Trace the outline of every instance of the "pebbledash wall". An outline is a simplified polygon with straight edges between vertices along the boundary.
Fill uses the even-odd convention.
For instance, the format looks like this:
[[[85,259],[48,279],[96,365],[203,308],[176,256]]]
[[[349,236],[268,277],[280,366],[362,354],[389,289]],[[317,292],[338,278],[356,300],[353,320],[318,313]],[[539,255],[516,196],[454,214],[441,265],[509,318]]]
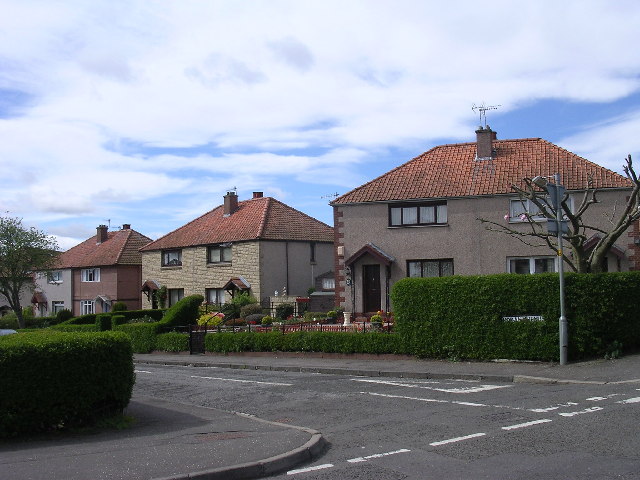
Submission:
[[[443,225],[412,227],[388,227],[388,210],[390,202],[334,205],[334,218],[336,289],[336,303],[349,311],[361,312],[363,307],[362,288],[362,265],[380,263],[367,254],[353,264],[350,279],[346,276],[345,261],[366,244],[370,242],[395,259],[390,266],[389,290],[396,281],[407,276],[407,261],[425,259],[452,259],[455,275],[481,275],[507,272],[508,257],[554,256],[548,246],[531,247],[508,235],[487,230],[478,219],[482,218],[505,224],[504,215],[509,212],[509,199],[516,198],[512,195],[497,195],[475,198],[447,198],[448,222]],[[639,248],[633,240],[640,237],[639,227],[637,223],[620,237],[615,245],[622,256],[608,255],[609,271],[640,270]],[[624,189],[600,190],[598,198],[600,202],[591,206],[588,213],[589,224],[606,229],[611,226],[607,216],[624,206],[628,191]],[[381,264],[381,308],[393,306],[386,303],[385,267]],[[528,228],[526,224],[510,223],[510,227],[522,229]],[[580,203],[582,196],[579,192],[573,194],[575,205]],[[592,230],[587,236],[596,233]]]
[[[329,243],[315,242],[315,257],[311,258],[311,242],[301,241],[242,241],[232,243],[232,261],[228,263],[207,263],[207,246],[182,248],[182,265],[162,267],[162,251],[142,252],[142,278],[154,280],[161,286],[165,286],[169,289],[184,289],[184,296],[196,294],[204,295],[207,288],[222,288],[231,278],[242,276],[251,286],[250,293],[259,300],[272,295],[277,291],[282,295],[284,287],[290,295],[305,295],[309,287],[313,286],[316,276],[330,270],[333,262],[333,245]],[[143,294],[143,308],[151,308],[151,301]],[[230,299],[229,293],[225,293],[225,301]]]

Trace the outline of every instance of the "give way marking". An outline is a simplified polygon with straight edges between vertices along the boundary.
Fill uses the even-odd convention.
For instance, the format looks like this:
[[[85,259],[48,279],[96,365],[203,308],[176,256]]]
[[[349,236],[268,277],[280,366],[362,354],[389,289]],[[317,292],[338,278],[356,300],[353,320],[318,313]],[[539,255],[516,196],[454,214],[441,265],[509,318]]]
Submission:
[[[352,381],[377,384],[396,386],[410,388],[417,388],[449,393],[462,394],[475,393],[492,390],[512,387],[512,385],[483,385],[455,388],[451,388],[427,386],[423,383],[408,383],[392,381],[369,379],[352,379]]]

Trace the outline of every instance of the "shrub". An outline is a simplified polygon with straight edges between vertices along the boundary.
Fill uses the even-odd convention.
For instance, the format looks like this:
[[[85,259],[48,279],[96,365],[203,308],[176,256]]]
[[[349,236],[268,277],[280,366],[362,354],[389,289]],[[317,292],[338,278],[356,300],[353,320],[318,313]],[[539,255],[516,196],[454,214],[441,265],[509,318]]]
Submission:
[[[133,360],[130,341],[122,333],[108,332],[81,335],[48,331],[45,335],[41,332],[19,334],[0,337],[0,389],[3,393],[0,397],[0,437],[66,427],[72,425],[84,425],[123,410],[129,402],[134,382]]]
[[[64,322],[68,320],[73,317],[73,316],[72,312],[68,309],[63,309],[59,311],[58,311],[56,315],[56,317],[58,321],[58,323]]]
[[[161,334],[156,337],[155,349],[160,351],[175,352],[183,352],[189,350],[189,338],[188,334],[173,332],[168,332],[170,333]]]
[[[182,299],[170,308],[169,308],[160,322],[158,322],[162,328],[168,328],[180,326],[186,326],[196,324],[199,313],[199,307],[205,298],[201,295],[191,295]]]
[[[113,304],[111,311],[113,312],[117,312],[124,311],[128,310],[127,304],[125,302],[119,301]]]
[[[263,307],[258,303],[251,303],[253,304],[248,304],[241,307],[240,310],[240,317],[246,319],[249,315],[256,314],[262,314],[263,312]]]
[[[101,315],[97,315],[96,320],[96,330],[99,331],[104,331],[111,330],[112,323],[111,316],[112,315],[102,314]]]
[[[63,322],[58,325],[82,325],[95,324],[96,320],[96,314],[85,314],[77,317],[73,317]]]
[[[272,325],[274,320],[273,317],[269,316],[264,316],[261,320],[261,324],[264,326],[268,326]]]
[[[18,324],[17,317],[14,312],[10,312],[5,315],[0,317],[0,328],[5,329],[18,329]]]
[[[130,324],[128,323],[115,326],[114,330],[123,332],[128,335],[131,341],[133,351],[136,353],[148,353],[154,350],[156,346],[156,342],[158,323],[154,322],[155,323],[138,323]]]
[[[206,313],[202,315],[198,318],[197,324],[200,325],[213,326],[217,326],[223,323],[225,315],[221,312],[213,312],[211,313]]]
[[[276,306],[275,313],[276,318],[284,320],[288,318],[293,315],[295,310],[293,305],[288,303],[284,303]]]
[[[261,323],[264,316],[261,312],[257,314],[253,314],[249,315],[245,318],[245,321],[249,324],[259,324]]]
[[[112,315],[111,318],[111,327],[113,330],[115,326],[120,325],[126,323],[126,317],[123,315]]]
[[[83,332],[95,332],[99,331],[95,323],[91,324],[69,324],[63,323],[61,324],[55,325],[48,328],[48,330],[52,330],[60,332],[78,333]]]

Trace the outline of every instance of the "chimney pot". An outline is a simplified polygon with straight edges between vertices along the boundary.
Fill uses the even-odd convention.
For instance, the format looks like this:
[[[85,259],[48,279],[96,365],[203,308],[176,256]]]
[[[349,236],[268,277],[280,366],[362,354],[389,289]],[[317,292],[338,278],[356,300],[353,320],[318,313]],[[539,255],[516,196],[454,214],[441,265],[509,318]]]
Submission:
[[[108,240],[108,227],[105,225],[99,225],[97,228],[97,244],[100,244]]]
[[[238,208],[238,198],[236,193],[230,190],[224,197],[224,216],[229,216],[233,214]]]
[[[262,198],[263,196],[263,192],[253,192],[253,196],[254,200],[256,198]]]

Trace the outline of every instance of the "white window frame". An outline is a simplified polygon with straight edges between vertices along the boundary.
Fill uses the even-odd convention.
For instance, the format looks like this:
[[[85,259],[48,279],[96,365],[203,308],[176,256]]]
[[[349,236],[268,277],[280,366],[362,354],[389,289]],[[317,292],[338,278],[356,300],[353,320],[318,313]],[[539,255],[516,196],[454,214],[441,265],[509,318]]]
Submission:
[[[81,282],[100,282],[100,268],[87,268],[81,270]]]
[[[327,277],[322,279],[322,290],[335,290],[335,278],[331,277]]]
[[[520,273],[512,270],[512,261],[521,260],[519,261],[529,260],[529,270],[528,274],[545,273],[558,273],[558,263],[557,256],[549,256],[542,256],[520,257],[507,257],[507,261],[506,270],[509,273]],[[535,260],[553,260],[553,271],[539,272],[535,271]]]
[[[53,270],[55,271],[50,271],[48,274],[48,283],[51,284],[59,284],[63,282],[62,274],[62,270]]]
[[[95,312],[95,301],[91,300],[81,300],[80,303],[81,311],[81,315],[94,314]]]
[[[526,217],[522,219],[522,214],[531,214],[531,212],[537,212],[531,218],[532,221],[537,222],[542,222],[547,220],[547,217],[541,214],[536,204],[529,199],[511,198],[509,205],[509,223],[519,223],[529,221]],[[570,211],[573,211],[573,198],[570,194],[567,200]],[[518,206],[517,210],[514,210],[514,206]],[[546,199],[546,196],[542,197]]]
[[[64,301],[52,301],[51,304],[51,311],[52,315],[54,315],[65,308],[64,303]]]

